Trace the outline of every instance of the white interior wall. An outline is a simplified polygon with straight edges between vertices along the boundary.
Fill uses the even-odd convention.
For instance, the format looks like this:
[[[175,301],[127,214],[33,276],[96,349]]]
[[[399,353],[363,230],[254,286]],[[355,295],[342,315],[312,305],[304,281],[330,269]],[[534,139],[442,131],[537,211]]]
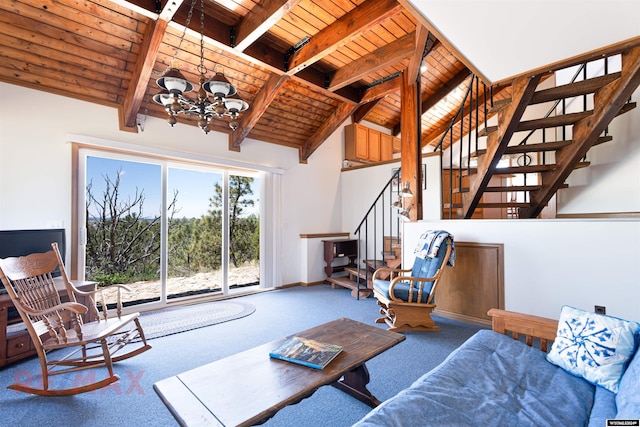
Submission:
[[[640,219],[618,220],[535,220],[469,220],[425,221],[405,224],[403,236],[403,260],[405,268],[410,268],[413,262],[413,251],[421,234],[428,229],[444,229],[453,234],[455,241],[490,243],[504,243],[505,309],[558,319],[562,305],[569,305],[593,312],[595,304],[605,306],[609,315],[640,321],[638,306],[640,299],[640,271],[637,266],[640,259]]]
[[[375,199],[391,177],[393,169],[400,167],[400,161],[364,168],[348,170],[341,174],[342,202],[345,207],[342,214],[343,231],[353,233]],[[440,219],[441,193],[440,161],[438,156],[423,157],[422,162],[426,167],[426,189],[423,189],[423,218]]]
[[[364,217],[367,211],[380,192],[392,177],[392,170],[401,166],[399,161],[366,168],[349,170],[341,173],[342,203],[345,208],[342,212],[342,217],[343,231],[351,233],[352,238],[357,227]]]
[[[467,57],[468,61],[493,83],[521,73],[635,37],[640,33],[640,3],[636,0],[592,0],[588,1],[572,0],[512,0],[508,1],[500,0],[404,0],[418,10],[456,49]],[[481,31],[469,30],[478,28],[481,24]],[[506,52],[510,61],[504,61]]]
[[[7,84],[0,82],[0,208],[0,229],[25,229],[54,227],[61,225],[68,229],[71,225],[71,145],[68,141],[68,134],[84,135],[104,140],[189,153],[191,157],[204,156],[283,169],[282,188],[281,258],[283,262],[282,284],[300,282],[300,233],[306,233],[340,229],[341,203],[339,187],[341,156],[339,131],[312,155],[306,164],[300,164],[298,150],[249,139],[243,142],[240,153],[229,151],[227,135],[215,132],[205,135],[195,127],[178,124],[172,129],[163,119],[147,118],[144,133],[119,132],[117,111],[111,108]],[[36,106],[40,114],[29,113]]]

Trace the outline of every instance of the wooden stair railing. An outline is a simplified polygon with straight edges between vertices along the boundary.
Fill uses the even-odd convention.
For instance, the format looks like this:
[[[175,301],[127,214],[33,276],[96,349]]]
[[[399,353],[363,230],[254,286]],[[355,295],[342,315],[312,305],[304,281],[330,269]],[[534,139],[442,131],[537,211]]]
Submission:
[[[590,148],[612,140],[612,136],[606,134],[607,127],[614,118],[635,108],[637,104],[630,101],[631,94],[640,86],[640,46],[634,46],[625,51],[608,54],[621,56],[621,71],[608,73],[608,58],[604,59],[604,75],[589,78],[586,74],[586,64],[603,58],[597,52],[592,60],[582,63],[579,69],[569,84],[538,90],[541,76],[520,76],[511,83],[511,98],[492,103],[490,108],[476,101],[465,99],[460,108],[461,112],[442,137],[439,146],[442,154],[441,143],[454,126],[467,129],[469,134],[476,128],[475,151],[470,139],[465,151],[465,136],[460,136],[459,163],[463,164],[462,154],[468,152],[467,167],[459,167],[457,184],[451,182],[449,202],[443,205],[443,215],[456,211],[459,218],[471,218],[477,208],[498,208],[517,213],[507,217],[524,218],[536,218],[559,189],[568,187],[565,181],[573,170],[589,166],[586,156]],[[522,120],[526,107],[546,102],[556,102],[545,117]],[[514,185],[491,185],[492,177],[513,175],[524,174],[524,184]],[[508,197],[508,201],[482,203],[483,193],[524,193],[523,197]],[[525,156],[531,163],[498,168],[499,162],[506,156]],[[583,111],[566,112],[565,99],[578,99],[583,98]],[[477,128],[477,116],[489,117],[497,116],[498,126],[488,126],[485,120],[482,130]],[[473,122],[473,113],[469,114],[468,123],[464,123],[469,107],[474,101],[477,109],[485,108],[484,114],[476,110],[476,126]],[[555,130],[561,136],[553,141],[546,141],[548,130]],[[541,132],[541,142],[527,143],[533,132]],[[479,150],[477,140],[486,136],[486,147]],[[530,184],[526,181],[529,174],[536,174],[538,180]],[[587,97],[593,94],[593,109],[587,108]],[[517,132],[529,132],[527,136],[516,141]],[[453,193],[460,193],[459,202],[454,202]],[[469,167],[474,157],[477,161],[477,166]],[[474,83],[473,77],[469,87],[470,94]],[[576,81],[581,73],[582,80]],[[466,185],[462,180],[466,176]]]
[[[333,287],[337,286],[351,289],[351,295],[359,299],[368,297],[372,292],[372,277],[375,270],[382,266],[391,266],[395,268],[401,264],[400,219],[398,213],[400,212],[394,205],[400,196],[399,180],[400,170],[398,169],[384,187],[367,211],[353,234],[358,241],[358,253],[355,263],[355,267],[345,267],[346,276],[331,277],[327,279]]]

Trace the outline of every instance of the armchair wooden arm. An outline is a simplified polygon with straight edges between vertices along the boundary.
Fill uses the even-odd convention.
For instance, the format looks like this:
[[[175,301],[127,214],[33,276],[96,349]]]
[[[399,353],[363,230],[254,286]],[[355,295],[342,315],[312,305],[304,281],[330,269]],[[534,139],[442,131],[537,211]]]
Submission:
[[[106,321],[109,317],[107,304],[104,295],[104,291],[115,288],[117,289],[116,298],[116,317],[122,317],[122,308],[123,308],[121,291],[124,290],[128,292],[132,291],[130,287],[120,284],[115,284],[101,287],[91,291],[83,291],[77,290],[70,281],[68,281],[69,285],[74,288],[74,295],[83,296],[87,298],[91,303],[89,310],[95,318],[101,318]],[[97,304],[98,300],[98,295],[99,297],[102,310],[99,309]]]
[[[54,312],[62,310],[67,310],[71,311],[75,314],[84,314],[88,311],[87,307],[79,303],[75,302],[65,302],[43,310],[36,310],[28,306],[22,304],[18,301],[16,301],[16,305],[27,313],[32,316],[45,316]]]
[[[82,291],[75,287],[68,277],[65,269],[61,268],[60,272],[70,299],[75,302],[76,300],[76,296],[82,296],[87,298],[91,303],[89,310],[92,316],[99,319],[101,316],[103,320],[108,320],[109,317],[106,302],[104,296],[103,291],[112,288],[117,288],[116,313],[119,319],[122,315],[122,309],[121,290],[132,291],[131,287],[121,284],[113,284],[90,291]],[[58,249],[57,243],[53,242],[52,245],[53,248],[60,266],[64,265],[61,255]],[[102,315],[98,308],[96,298],[98,294],[100,295],[102,310]]]
[[[425,283],[429,283],[436,282],[437,277],[424,277],[402,276],[398,276],[391,280],[388,290],[391,300],[408,302],[421,301]],[[407,283],[410,285],[409,290],[409,297],[407,301],[403,300],[395,296],[395,287],[400,282]],[[429,296],[426,303],[431,304],[435,296],[435,290],[436,286],[434,284],[429,292]]]
[[[132,292],[132,290],[129,286],[122,284],[114,284],[100,287],[94,290],[88,291],[82,291],[75,287],[72,282],[69,282],[72,287],[75,294],[85,296],[89,296],[94,295],[100,293],[105,290],[113,288],[120,288],[128,292]]]
[[[401,272],[402,273],[410,272],[412,270],[410,269],[398,269],[387,267],[379,267],[379,268],[375,270],[372,276],[372,281],[374,281],[380,278],[381,277],[377,277],[383,273],[389,273],[389,277],[388,277],[390,280],[394,278],[399,276]]]

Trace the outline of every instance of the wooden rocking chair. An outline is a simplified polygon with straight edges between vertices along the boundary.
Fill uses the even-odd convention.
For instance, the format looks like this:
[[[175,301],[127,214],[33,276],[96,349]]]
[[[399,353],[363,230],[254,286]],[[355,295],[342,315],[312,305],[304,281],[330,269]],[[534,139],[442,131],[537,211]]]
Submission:
[[[24,256],[0,259],[0,277],[24,323],[34,343],[40,362],[42,373],[42,388],[16,383],[7,388],[38,395],[57,396],[73,395],[98,389],[120,380],[113,370],[113,363],[132,357],[151,348],[147,343],[136,313],[125,315],[121,314],[120,290],[129,288],[122,285],[112,285],[118,287],[117,317],[108,317],[106,304],[102,300],[102,314],[98,310],[95,297],[101,290],[85,292],[79,290],[69,281],[56,243],[52,243],[52,251]],[[54,376],[104,366],[108,374],[106,378],[87,384],[65,388],[50,388],[49,379]],[[58,267],[70,301],[62,303],[52,276]],[[86,306],[76,302],[80,295],[92,303]],[[86,323],[81,316],[86,313],[86,317],[99,319]],[[119,352],[126,347],[126,352]],[[70,352],[61,350],[69,348]]]
[[[400,332],[409,330],[416,331],[439,331],[440,329],[431,317],[431,313],[436,306],[434,299],[437,287],[445,265],[452,266],[455,256],[453,238],[447,231],[428,231],[422,235],[420,243],[412,269],[395,269],[384,267],[377,269],[372,276],[374,295],[380,308],[380,313],[383,317],[376,319],[376,323],[387,323],[391,331]],[[390,280],[382,280],[377,277],[388,277]]]

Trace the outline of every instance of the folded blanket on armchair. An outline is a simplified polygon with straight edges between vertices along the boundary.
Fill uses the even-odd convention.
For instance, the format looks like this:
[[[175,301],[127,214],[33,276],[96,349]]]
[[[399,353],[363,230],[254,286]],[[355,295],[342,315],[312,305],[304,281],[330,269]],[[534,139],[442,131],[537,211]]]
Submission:
[[[428,230],[421,235],[414,251],[414,255],[419,258],[423,259],[436,257],[443,242],[449,237],[451,238],[451,253],[447,265],[453,267],[455,263],[455,249],[453,235],[444,230]]]

